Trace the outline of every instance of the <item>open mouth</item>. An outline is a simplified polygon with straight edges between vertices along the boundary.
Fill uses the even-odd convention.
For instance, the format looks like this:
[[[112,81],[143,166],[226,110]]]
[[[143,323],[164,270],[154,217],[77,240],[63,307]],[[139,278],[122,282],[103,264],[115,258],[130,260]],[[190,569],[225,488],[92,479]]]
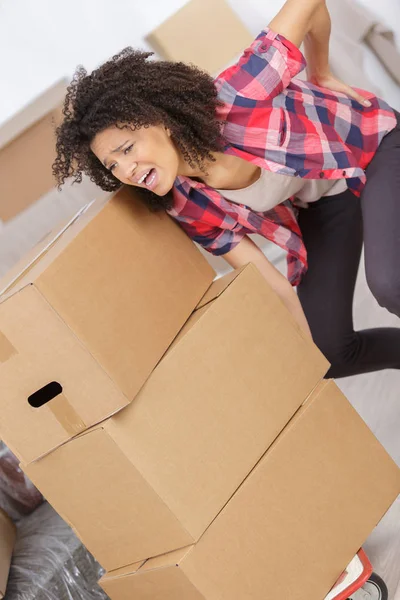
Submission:
[[[157,172],[155,168],[151,168],[148,172],[144,174],[140,180],[139,179],[138,184],[144,184],[147,188],[152,189],[155,187],[158,178],[157,176]]]

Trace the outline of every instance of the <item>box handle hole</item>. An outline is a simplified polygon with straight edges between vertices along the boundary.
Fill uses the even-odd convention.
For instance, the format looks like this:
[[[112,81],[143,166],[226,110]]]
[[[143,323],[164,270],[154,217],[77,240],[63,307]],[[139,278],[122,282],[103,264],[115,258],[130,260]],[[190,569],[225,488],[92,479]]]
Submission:
[[[63,390],[61,385],[57,382],[53,381],[40,389],[28,397],[28,402],[33,408],[38,408],[44,405],[57,396],[62,393]]]

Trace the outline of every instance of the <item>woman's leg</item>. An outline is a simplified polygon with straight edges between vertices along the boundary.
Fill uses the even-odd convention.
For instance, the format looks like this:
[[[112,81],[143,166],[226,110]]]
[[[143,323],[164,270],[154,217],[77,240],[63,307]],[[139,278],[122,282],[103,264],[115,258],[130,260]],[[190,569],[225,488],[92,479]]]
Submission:
[[[299,222],[307,250],[309,269],[298,288],[298,295],[312,332],[315,343],[332,364],[327,376],[336,378],[389,368],[400,368],[400,329],[392,328],[377,328],[355,332],[352,315],[354,291],[363,242],[361,203],[349,190],[335,196],[325,197],[316,203],[311,203],[307,209],[300,209]]]
[[[400,317],[400,145],[400,115],[398,115],[398,123],[397,128],[384,137],[377,152],[366,170],[367,182],[361,197],[361,205],[364,227],[365,261],[367,282],[378,303],[392,313]]]

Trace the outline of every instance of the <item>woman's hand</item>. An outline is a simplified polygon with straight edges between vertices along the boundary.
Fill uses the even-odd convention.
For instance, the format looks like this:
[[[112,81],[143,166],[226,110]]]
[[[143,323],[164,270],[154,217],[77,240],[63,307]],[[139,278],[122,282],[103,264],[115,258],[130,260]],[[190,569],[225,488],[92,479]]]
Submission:
[[[339,92],[343,93],[347,95],[361,104],[368,107],[371,106],[371,102],[357,92],[351,87],[345,83],[338,79],[334,77],[332,73],[329,71],[322,75],[314,75],[309,77],[309,81],[314,84],[325,88],[335,92]]]

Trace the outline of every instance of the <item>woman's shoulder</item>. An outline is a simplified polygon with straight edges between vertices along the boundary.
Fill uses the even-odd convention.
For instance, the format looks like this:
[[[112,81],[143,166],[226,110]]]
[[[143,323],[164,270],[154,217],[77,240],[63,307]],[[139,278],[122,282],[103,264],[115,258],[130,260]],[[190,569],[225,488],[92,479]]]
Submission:
[[[185,177],[177,177],[173,189],[173,206],[167,212],[176,219],[183,221],[190,221],[194,220],[212,224],[223,221],[230,221],[230,217],[236,217],[240,212],[240,206],[227,201],[217,190],[200,181]]]

